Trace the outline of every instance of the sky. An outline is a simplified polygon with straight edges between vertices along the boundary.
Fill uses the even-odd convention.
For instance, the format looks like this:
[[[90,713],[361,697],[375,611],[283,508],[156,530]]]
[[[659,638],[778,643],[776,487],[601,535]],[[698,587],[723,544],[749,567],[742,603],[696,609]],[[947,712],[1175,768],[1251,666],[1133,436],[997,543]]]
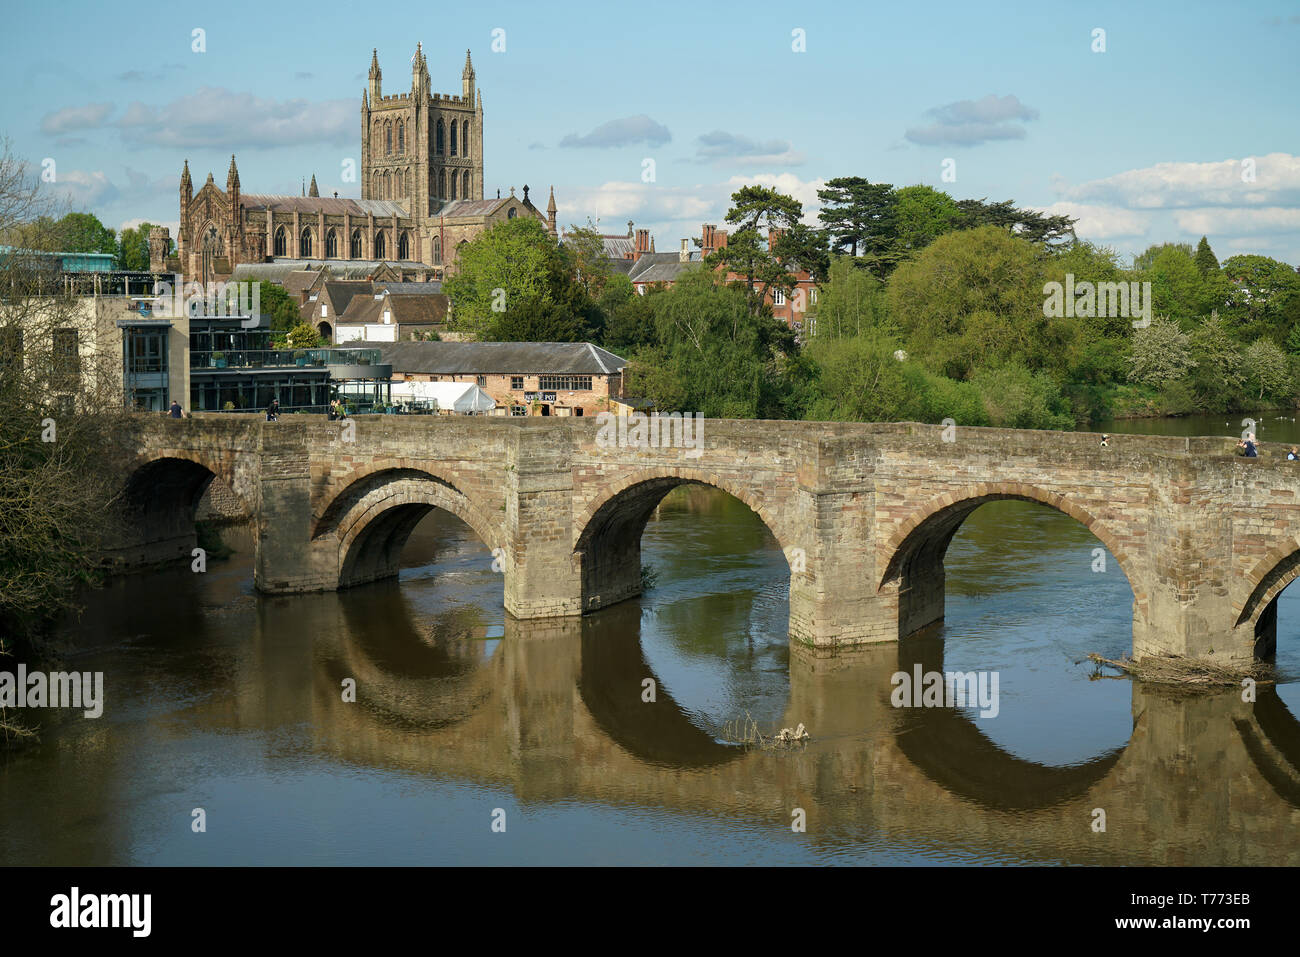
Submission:
[[[386,94],[409,91],[415,42],[422,41],[434,91],[459,95],[465,52],[471,50],[484,105],[485,196],[529,186],[540,207],[554,186],[561,227],[597,222],[603,232],[625,233],[629,219],[653,232],[659,252],[675,249],[707,222],[722,225],[731,192],[748,183],[770,184],[802,201],[806,220],[815,222],[818,188],[837,175],[940,188],[957,198],[986,198],[1078,217],[1078,235],[1129,257],[1154,243],[1210,241],[1219,258],[1253,252],[1300,265],[1300,2],[945,3],[803,2],[509,3],[486,0],[457,7],[389,2],[367,23],[364,5],[323,0],[309,5],[241,2],[125,6],[77,1],[10,6],[0,44],[0,132],[15,153],[54,180],[46,187],[116,229],[146,221],[177,227],[179,171],[187,158],[197,189],[211,171],[222,188],[234,152],[245,192],[297,194],[314,173],[322,195],[361,196],[344,171],[360,161],[360,102],[373,47],[378,49]]]

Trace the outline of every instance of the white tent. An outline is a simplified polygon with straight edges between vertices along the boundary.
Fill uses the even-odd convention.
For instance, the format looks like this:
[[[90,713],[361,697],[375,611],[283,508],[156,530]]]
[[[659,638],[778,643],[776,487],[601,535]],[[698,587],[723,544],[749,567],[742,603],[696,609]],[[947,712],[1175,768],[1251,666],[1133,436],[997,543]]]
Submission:
[[[437,410],[461,413],[482,413],[492,411],[496,406],[495,400],[484,390],[472,383],[405,381],[392,383],[391,394],[394,402],[437,403]]]

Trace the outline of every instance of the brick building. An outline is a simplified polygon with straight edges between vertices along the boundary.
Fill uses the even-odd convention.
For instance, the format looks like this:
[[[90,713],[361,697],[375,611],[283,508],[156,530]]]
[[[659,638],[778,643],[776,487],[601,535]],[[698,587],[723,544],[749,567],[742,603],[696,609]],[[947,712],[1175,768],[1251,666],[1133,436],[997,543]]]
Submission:
[[[381,363],[392,367],[392,381],[456,382],[475,383],[497,402],[497,414],[557,416],[591,416],[603,411],[614,411],[623,394],[623,371],[628,361],[590,343],[453,342],[398,342],[388,343],[350,343],[346,348],[363,346],[379,349]]]

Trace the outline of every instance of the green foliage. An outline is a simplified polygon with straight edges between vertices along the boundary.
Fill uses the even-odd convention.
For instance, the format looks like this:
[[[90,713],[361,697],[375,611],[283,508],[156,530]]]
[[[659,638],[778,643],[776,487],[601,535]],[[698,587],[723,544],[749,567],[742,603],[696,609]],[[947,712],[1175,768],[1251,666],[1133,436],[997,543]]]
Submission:
[[[893,248],[901,255],[910,255],[924,249],[940,236],[955,229],[962,216],[962,212],[955,201],[948,194],[924,185],[916,185],[902,188],[896,191],[895,225],[896,235]]]
[[[1219,269],[1219,263],[1210,246],[1206,236],[1202,236],[1198,244],[1194,258],[1197,267],[1203,277]]]
[[[1029,429],[1070,429],[1074,427],[1074,419],[1056,383],[1044,373],[1031,371],[1020,365],[1011,363],[997,368],[983,368],[977,371],[970,382],[979,390],[990,424],[996,427]]]
[[[1149,326],[1134,332],[1127,378],[1133,382],[1159,387],[1175,380],[1184,378],[1195,365],[1191,337],[1180,328],[1179,324],[1165,317],[1155,317]]]
[[[299,306],[287,292],[280,285],[266,281],[258,281],[260,310],[263,315],[269,317],[270,329],[274,332],[287,333],[301,322],[301,311]]]
[[[816,336],[820,338],[839,338],[862,335],[876,329],[888,329],[888,313],[884,284],[867,270],[857,268],[850,256],[838,255],[831,264],[829,279],[819,290],[817,309]]]
[[[306,349],[319,347],[322,343],[319,333],[310,323],[300,322],[287,332],[286,340],[289,347],[295,349]]]
[[[555,302],[567,272],[567,265],[555,240],[534,216],[513,218],[496,224],[459,248],[457,270],[443,282],[443,290],[453,302],[453,325],[457,330],[480,334],[487,333],[497,322],[501,314],[511,308],[530,308]]]

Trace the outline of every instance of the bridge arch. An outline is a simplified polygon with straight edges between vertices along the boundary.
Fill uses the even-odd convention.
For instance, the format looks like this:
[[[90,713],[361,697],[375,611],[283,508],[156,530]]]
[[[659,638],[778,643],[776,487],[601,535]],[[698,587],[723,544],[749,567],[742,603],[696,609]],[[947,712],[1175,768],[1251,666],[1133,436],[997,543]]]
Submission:
[[[501,548],[503,537],[499,529],[465,493],[447,480],[425,470],[405,468],[387,468],[373,471],[351,482],[331,500],[317,523],[313,539],[334,535],[338,545],[339,588],[396,576],[402,550],[413,530],[431,509],[440,508],[465,522],[489,549]]]
[[[944,559],[951,541],[968,517],[981,505],[998,500],[1019,500],[1045,505],[1073,518],[1090,531],[1113,555],[1134,592],[1134,621],[1147,621],[1149,609],[1147,598],[1133,572],[1136,564],[1114,533],[1094,514],[1077,502],[1060,494],[1023,483],[975,483],[931,499],[907,517],[891,535],[884,546],[884,572],[876,586],[878,594],[897,601],[899,638],[906,637],[942,620],[944,613]]]
[[[220,457],[188,450],[156,449],[138,458],[129,469],[120,496],[120,529],[113,557],[127,565],[150,564],[189,555],[196,542],[196,510],[204,494],[215,480],[220,480],[236,498],[245,514],[254,514],[247,496],[240,491],[232,467]]]
[[[1244,630],[1252,628],[1255,656],[1260,657],[1273,653],[1276,645],[1276,601],[1281,594],[1300,574],[1300,540],[1289,537],[1269,551],[1253,568],[1232,607],[1235,614],[1234,627]]]
[[[597,610],[641,593],[641,538],[651,515],[666,495],[677,487],[690,484],[711,486],[731,495],[749,507],[762,521],[787,556],[787,545],[792,538],[772,507],[752,488],[710,471],[684,467],[667,467],[639,471],[622,477],[606,486],[582,511],[575,523],[573,550],[581,569],[582,607],[584,611]]]

